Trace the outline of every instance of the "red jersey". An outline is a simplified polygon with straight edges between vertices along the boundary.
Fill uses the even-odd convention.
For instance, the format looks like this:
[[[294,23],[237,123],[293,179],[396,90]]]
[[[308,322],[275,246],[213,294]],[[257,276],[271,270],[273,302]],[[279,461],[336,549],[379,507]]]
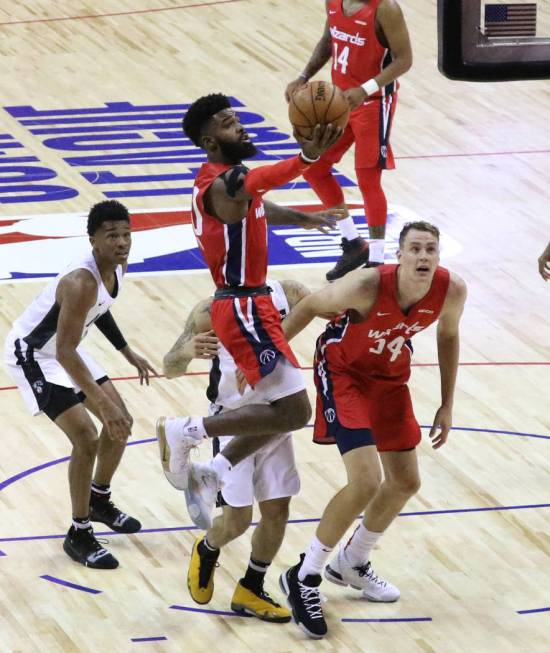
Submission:
[[[362,8],[350,16],[344,15],[342,7],[342,0],[331,0],[328,6],[327,15],[332,44],[332,80],[334,84],[343,90],[359,86],[378,75],[392,60],[390,51],[379,42],[375,29],[377,8],[382,0],[370,0],[364,4]],[[396,91],[398,86],[396,80],[369,97],[380,97]]]
[[[204,195],[215,179],[233,166],[208,162],[203,164],[194,182],[192,205],[192,216],[194,233],[213,278],[216,287],[230,286],[237,287],[241,286],[255,287],[264,285],[266,280],[268,255],[267,250],[267,223],[261,194],[256,194],[250,203],[246,218],[236,223],[228,225],[207,212],[204,205]]]
[[[323,366],[325,361],[333,372],[385,382],[401,384],[406,383],[410,375],[411,350],[407,342],[417,333],[423,330],[438,319],[446,296],[449,284],[449,271],[441,267],[437,268],[428,293],[405,313],[400,308],[397,299],[397,275],[398,265],[382,265],[377,268],[380,275],[378,297],[366,318],[360,321],[353,322],[353,312],[349,311],[331,322],[317,341],[316,365]]]

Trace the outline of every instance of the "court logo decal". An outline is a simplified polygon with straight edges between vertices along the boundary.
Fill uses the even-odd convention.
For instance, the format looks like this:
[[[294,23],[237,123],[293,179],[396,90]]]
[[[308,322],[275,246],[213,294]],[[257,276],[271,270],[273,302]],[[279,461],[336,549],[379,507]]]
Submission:
[[[29,145],[24,144],[8,133],[0,133],[0,204],[18,204],[32,202],[64,202],[79,195],[79,191],[92,185],[95,192],[101,192],[105,198],[126,200],[131,198],[180,196],[182,204],[188,204],[194,180],[200,166],[206,160],[205,153],[183,135],[181,121],[190,104],[137,105],[123,101],[107,102],[103,106],[76,108],[37,108],[28,105],[3,107],[7,119],[4,124],[14,121],[27,132]],[[258,150],[255,161],[264,164],[292,157],[301,150],[291,134],[267,122],[263,115],[250,111],[237,97],[229,97],[231,104],[235,108]],[[286,184],[283,189],[292,191],[307,188],[307,183],[301,180]],[[344,187],[355,187],[355,181],[337,172],[339,183]],[[53,168],[46,167],[38,157],[46,148]],[[80,183],[74,184],[75,171],[80,177]]]
[[[0,282],[41,278],[55,276],[73,260],[89,251],[90,246],[86,231],[86,218],[85,214],[65,213],[59,214],[33,215],[24,217],[0,217]],[[201,272],[207,269],[193,233],[189,208],[131,211],[133,242],[129,260],[129,274],[188,274]],[[337,228],[328,234],[292,226],[269,227],[269,263],[273,266],[289,267],[331,264],[339,257],[341,236]],[[403,207],[390,206],[388,216],[386,262],[395,262],[399,232],[405,222],[421,219],[418,215]],[[361,203],[349,202],[350,209],[361,235],[368,238],[368,231]],[[461,245],[443,232],[441,238],[443,261],[461,252]],[[293,207],[305,210],[319,210],[319,205],[292,203]]]

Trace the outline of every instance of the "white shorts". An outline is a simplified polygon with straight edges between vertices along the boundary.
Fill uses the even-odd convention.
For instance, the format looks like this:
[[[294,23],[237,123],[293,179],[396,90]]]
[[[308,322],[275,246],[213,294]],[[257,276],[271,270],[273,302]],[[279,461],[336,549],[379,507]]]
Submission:
[[[48,383],[74,389],[75,394],[82,390],[56,359],[53,355],[45,355],[35,349],[32,355],[32,360],[26,360],[27,364],[23,367],[18,361],[16,354],[16,343],[17,338],[10,334],[5,342],[4,359],[6,368],[14,380],[24,400],[32,415],[37,415],[42,412],[39,403],[47,388]],[[105,371],[85,350],[80,346],[76,349],[95,381],[99,380],[107,376]],[[21,341],[20,345],[23,357],[26,353],[26,344]]]
[[[256,452],[233,467],[230,472],[224,475],[224,484],[221,492],[224,502],[233,507],[251,506],[255,500],[259,502],[297,495],[300,489],[300,480],[296,467],[292,442],[292,434],[285,433],[277,436],[270,442]],[[233,436],[223,436],[219,438],[221,451],[232,440]]]
[[[302,371],[290,363],[285,357],[281,356],[278,361],[273,371],[258,382],[254,388],[247,385],[243,395],[238,399],[234,398],[229,405],[224,403],[223,396],[218,397],[217,403],[222,405],[226,408],[236,409],[243,405],[271,403],[280,399],[297,393],[307,388]]]

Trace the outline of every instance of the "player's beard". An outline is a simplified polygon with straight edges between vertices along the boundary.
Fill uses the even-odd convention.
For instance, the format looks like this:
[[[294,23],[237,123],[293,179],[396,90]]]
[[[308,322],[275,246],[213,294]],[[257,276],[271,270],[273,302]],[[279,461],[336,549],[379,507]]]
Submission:
[[[235,142],[217,141],[225,161],[229,164],[237,164],[246,159],[254,157],[257,153],[257,149],[251,141],[241,141]]]

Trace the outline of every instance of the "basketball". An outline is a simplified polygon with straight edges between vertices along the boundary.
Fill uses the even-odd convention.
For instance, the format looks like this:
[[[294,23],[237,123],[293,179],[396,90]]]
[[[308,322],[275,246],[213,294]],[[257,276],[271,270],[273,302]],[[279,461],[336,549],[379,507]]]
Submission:
[[[336,126],[344,128],[348,122],[349,112],[349,105],[342,91],[337,87],[326,81],[308,82],[305,86],[301,87],[291,96],[289,104],[289,119],[298,134],[306,138],[310,138],[316,124],[326,125],[330,123]]]

